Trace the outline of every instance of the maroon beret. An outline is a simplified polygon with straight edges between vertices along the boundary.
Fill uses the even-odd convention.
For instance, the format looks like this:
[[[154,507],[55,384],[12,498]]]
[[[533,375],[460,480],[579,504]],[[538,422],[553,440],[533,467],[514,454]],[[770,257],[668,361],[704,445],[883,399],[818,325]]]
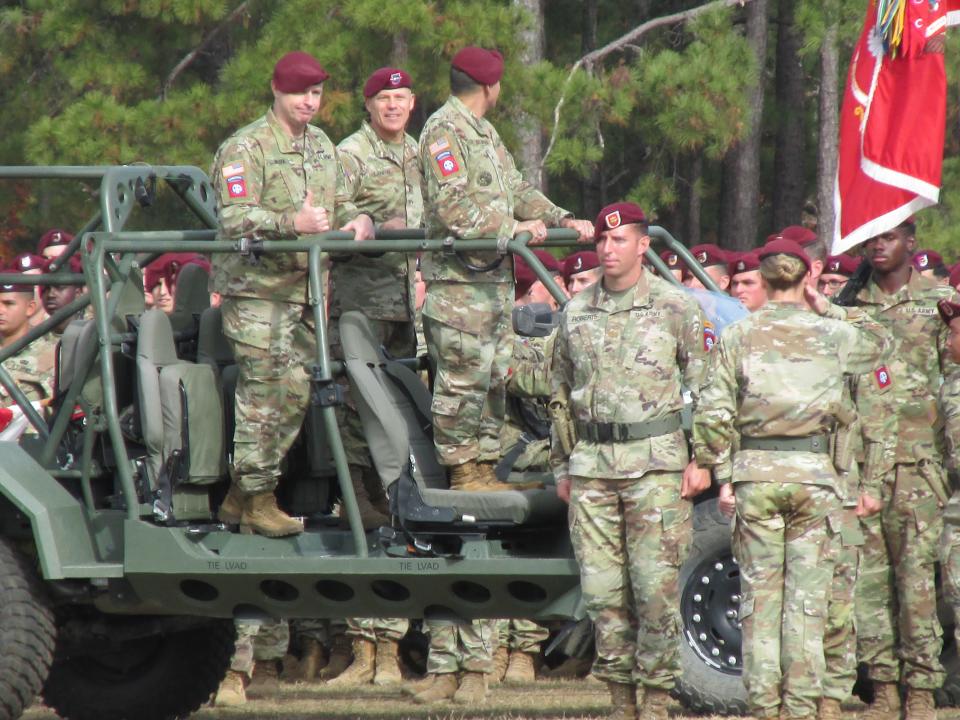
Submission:
[[[174,286],[180,272],[185,265],[194,264],[201,266],[209,273],[211,269],[210,263],[204,256],[194,253],[167,253],[157,258],[146,266],[144,273],[144,289],[150,291],[164,278],[167,282],[168,288]]]
[[[808,228],[797,225],[791,225],[774,234],[767,237],[768,243],[779,238],[791,240],[804,247],[818,240],[818,235]]]
[[[728,274],[732,276],[741,273],[758,270],[760,260],[758,256],[755,252],[745,252],[743,253],[738,253],[731,257],[728,263]]]
[[[699,263],[705,267],[728,264],[728,254],[723,250],[714,244],[700,244],[690,248],[690,252]]]
[[[300,51],[286,53],[275,65],[273,73],[273,83],[278,91],[286,93],[302,93],[312,86],[324,82],[329,76],[317,59],[308,53]]]
[[[408,73],[398,68],[384,67],[373,72],[367,80],[363,89],[363,94],[365,98],[371,98],[384,89],[412,88],[412,80]]]
[[[67,268],[70,273],[82,273],[82,260],[79,254],[72,254],[67,263]],[[65,269],[62,267],[55,271],[51,267],[55,261],[59,260],[59,258],[50,258],[45,260],[43,267],[43,272],[47,274],[55,272],[61,272]]]
[[[666,250],[660,253],[660,257],[661,259],[669,269],[685,269],[685,264],[676,253],[671,250]]]
[[[844,254],[833,256],[829,256],[823,270],[826,273],[843,275],[849,278],[854,274],[860,263],[861,259],[844,253]]]
[[[514,257],[515,293],[517,298],[523,296],[538,279],[531,267],[519,256]],[[562,273],[562,267],[557,259],[545,250],[540,249],[532,251],[550,274],[555,275]]]
[[[47,260],[43,256],[30,253],[24,253],[15,257],[11,264],[12,272],[26,272],[30,270],[42,270]]]
[[[643,211],[638,205],[628,202],[622,202],[609,205],[603,208],[598,215],[595,224],[595,239],[599,240],[602,233],[624,225],[639,223],[645,223],[646,219]]]
[[[34,294],[34,286],[30,285],[10,284],[3,285],[0,285],[0,294],[11,293],[25,293]],[[5,274],[19,273],[21,272],[19,268],[15,266],[9,267],[0,267],[0,273]]]
[[[794,240],[779,237],[767,243],[759,250],[757,254],[760,260],[762,260],[773,255],[784,254],[799,258],[803,263],[809,272],[811,268],[811,262],[809,257],[800,245]]]
[[[919,271],[931,269],[943,265],[942,255],[932,250],[923,249],[918,251],[913,255],[912,260],[913,266]]]
[[[40,237],[37,248],[37,254],[42,255],[44,250],[48,247],[68,244],[73,240],[73,235],[61,229],[55,228],[49,230]]]
[[[565,280],[569,281],[572,275],[591,270],[599,267],[599,259],[597,254],[592,251],[582,251],[571,254],[564,259],[562,267],[562,274]]]
[[[960,316],[960,303],[953,302],[949,300],[944,299],[939,301],[937,305],[940,316],[944,323],[949,325],[952,320]]]
[[[948,280],[949,284],[956,289],[960,281],[960,261],[954,265],[950,272]]]
[[[493,85],[500,81],[503,74],[504,64],[503,57],[500,52],[474,46],[468,46],[456,53],[451,62],[452,67],[462,71],[476,82],[485,85]]]

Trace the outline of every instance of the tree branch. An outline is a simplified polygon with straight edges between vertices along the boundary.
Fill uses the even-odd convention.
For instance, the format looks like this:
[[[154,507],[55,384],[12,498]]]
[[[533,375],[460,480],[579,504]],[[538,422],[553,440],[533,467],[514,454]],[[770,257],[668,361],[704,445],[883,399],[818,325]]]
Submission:
[[[743,6],[752,0],[713,0],[703,5],[679,12],[649,20],[602,47],[588,53],[575,62],[564,82],[560,97],[554,109],[554,119],[549,142],[540,164],[542,170],[555,145],[559,131],[561,111],[566,100],[566,93],[575,74],[582,68],[590,69],[609,55],[626,47],[634,50],[634,42],[652,30],[668,25],[686,22],[709,11],[722,7]]]
[[[182,72],[190,66],[196,59],[224,29],[244,13],[250,4],[250,0],[244,0],[219,24],[204,37],[200,44],[180,60],[167,77],[162,87],[160,99],[165,99],[169,89]]]

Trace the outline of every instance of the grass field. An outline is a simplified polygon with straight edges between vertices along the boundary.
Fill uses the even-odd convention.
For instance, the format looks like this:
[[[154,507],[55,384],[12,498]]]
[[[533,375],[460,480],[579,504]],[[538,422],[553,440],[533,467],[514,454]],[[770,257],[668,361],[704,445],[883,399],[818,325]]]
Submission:
[[[418,706],[395,690],[370,687],[351,691],[328,689],[318,684],[283,684],[276,695],[263,699],[251,700],[242,708],[203,708],[190,717],[194,720],[287,720],[369,718],[384,720],[404,720],[411,718],[426,720],[462,719],[507,720],[535,719],[604,718],[610,710],[605,685],[583,681],[541,681],[536,683],[492,688],[486,703],[478,707],[462,707],[451,703],[426,706]],[[27,720],[54,720],[58,717],[51,711],[41,707],[33,707],[23,716]],[[960,720],[960,709],[938,711],[939,720]],[[845,715],[857,719],[865,706],[850,704]],[[685,715],[677,704],[671,711],[673,720],[685,720],[696,716]]]

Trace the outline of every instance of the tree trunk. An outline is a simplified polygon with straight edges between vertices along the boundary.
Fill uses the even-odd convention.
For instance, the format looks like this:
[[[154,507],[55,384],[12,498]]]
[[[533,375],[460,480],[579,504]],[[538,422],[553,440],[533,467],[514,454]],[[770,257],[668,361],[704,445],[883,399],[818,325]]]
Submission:
[[[545,190],[545,179],[540,169],[543,156],[543,137],[541,127],[529,113],[518,110],[515,115],[519,145],[518,160],[522,174],[526,180],[539,189]],[[543,60],[545,43],[544,28],[544,0],[513,0],[514,4],[525,9],[531,15],[532,24],[521,30],[520,36],[522,48],[521,61],[527,68]]]
[[[801,45],[800,34],[795,25],[795,11],[797,0],[779,0],[779,5],[776,60],[776,106],[777,124],[774,166],[773,201],[773,227],[775,231],[790,225],[799,224],[806,193],[804,163],[806,141],[804,103],[804,75],[799,53]]]
[[[688,246],[693,246],[701,242],[701,224],[702,190],[703,158],[702,153],[695,153],[690,161],[687,227],[687,234],[686,241]]]
[[[819,147],[817,181],[818,235],[827,241],[828,247],[832,244],[834,234],[835,218],[834,194],[837,169],[839,96],[839,64],[837,34],[837,24],[827,25],[820,51],[819,134]]]
[[[746,27],[748,42],[756,59],[758,70],[755,84],[749,94],[747,123],[748,127],[741,140],[727,155],[724,161],[724,206],[721,213],[722,241],[724,247],[739,250],[751,249],[757,244],[760,168],[760,146],[763,114],[768,21],[767,12],[768,0],[753,0],[746,7],[747,22]]]
[[[407,65],[409,53],[408,37],[405,31],[398,31],[393,38],[393,43],[391,55],[392,62],[395,67],[403,68]]]

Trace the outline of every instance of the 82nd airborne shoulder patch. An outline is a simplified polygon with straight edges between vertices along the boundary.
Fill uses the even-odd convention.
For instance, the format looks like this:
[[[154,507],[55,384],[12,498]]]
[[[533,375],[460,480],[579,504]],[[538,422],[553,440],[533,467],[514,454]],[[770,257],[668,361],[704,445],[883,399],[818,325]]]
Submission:
[[[222,173],[224,179],[227,185],[228,196],[231,198],[243,198],[247,196],[244,174],[244,167],[242,163],[235,163],[223,168]]]
[[[428,151],[433,158],[435,165],[434,170],[439,175],[439,179],[445,179],[455,175],[461,171],[461,167],[457,158],[453,153],[451,144],[449,140],[446,136],[442,136],[428,147]]]

